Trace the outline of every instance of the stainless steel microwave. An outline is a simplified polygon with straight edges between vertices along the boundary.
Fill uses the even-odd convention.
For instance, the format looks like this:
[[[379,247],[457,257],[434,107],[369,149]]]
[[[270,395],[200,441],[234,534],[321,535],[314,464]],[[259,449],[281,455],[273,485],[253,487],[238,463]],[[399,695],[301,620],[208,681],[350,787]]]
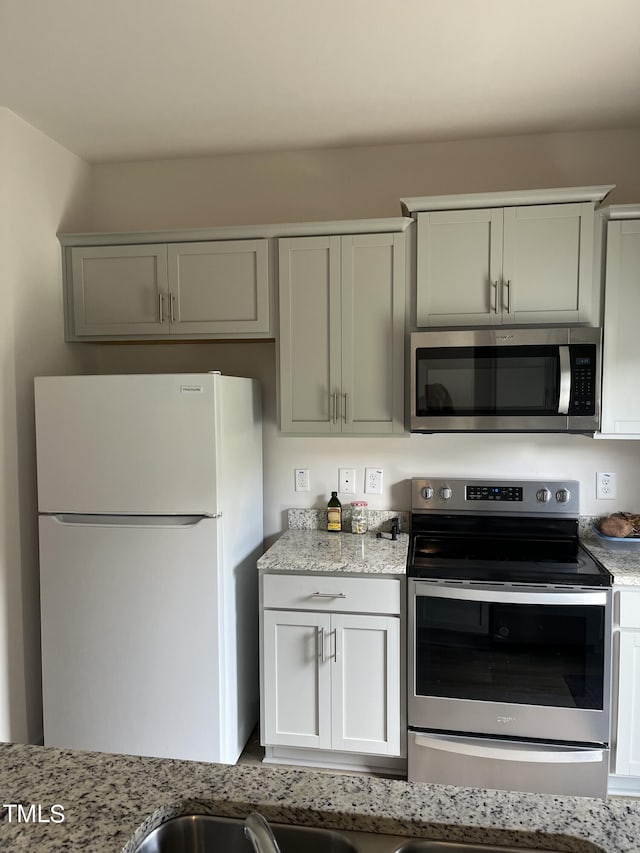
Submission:
[[[551,327],[539,329],[508,328],[458,331],[418,331],[411,334],[411,432],[563,432],[592,433],[600,428],[601,329],[590,327]]]

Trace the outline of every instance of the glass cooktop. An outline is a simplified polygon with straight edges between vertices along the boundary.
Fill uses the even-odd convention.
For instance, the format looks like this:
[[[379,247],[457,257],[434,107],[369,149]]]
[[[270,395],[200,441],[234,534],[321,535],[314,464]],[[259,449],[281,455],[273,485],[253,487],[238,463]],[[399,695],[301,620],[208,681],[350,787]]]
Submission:
[[[415,578],[527,583],[610,586],[612,581],[610,573],[579,544],[577,533],[577,521],[564,519],[558,520],[545,519],[544,524],[537,518],[502,518],[466,516],[413,516],[412,530],[407,567],[407,576]]]

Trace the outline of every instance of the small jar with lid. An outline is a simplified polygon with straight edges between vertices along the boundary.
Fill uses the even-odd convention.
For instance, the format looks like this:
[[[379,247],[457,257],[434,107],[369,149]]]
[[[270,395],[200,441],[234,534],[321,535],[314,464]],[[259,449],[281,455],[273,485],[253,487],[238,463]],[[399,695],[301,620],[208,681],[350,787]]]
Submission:
[[[368,503],[365,501],[354,501],[351,505],[351,529],[353,534],[365,534],[368,530],[368,522],[367,511]]]

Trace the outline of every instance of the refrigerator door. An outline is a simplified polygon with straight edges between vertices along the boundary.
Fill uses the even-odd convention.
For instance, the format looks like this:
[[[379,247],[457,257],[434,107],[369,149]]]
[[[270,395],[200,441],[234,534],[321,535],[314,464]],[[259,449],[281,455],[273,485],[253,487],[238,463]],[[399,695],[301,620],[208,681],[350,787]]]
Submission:
[[[161,375],[124,375],[41,377],[35,378],[36,431],[39,511],[43,513],[87,513],[157,515],[215,515],[219,512],[216,481],[217,411],[216,401],[220,374],[167,374]]]
[[[224,667],[235,665],[224,656],[225,631],[229,630],[220,591],[222,580],[217,557],[220,519],[170,518],[161,519],[127,518],[100,519],[40,516],[42,658],[45,745],[51,746],[206,761],[235,761],[238,755],[229,755],[221,733],[235,722],[223,720],[224,710],[220,687]]]

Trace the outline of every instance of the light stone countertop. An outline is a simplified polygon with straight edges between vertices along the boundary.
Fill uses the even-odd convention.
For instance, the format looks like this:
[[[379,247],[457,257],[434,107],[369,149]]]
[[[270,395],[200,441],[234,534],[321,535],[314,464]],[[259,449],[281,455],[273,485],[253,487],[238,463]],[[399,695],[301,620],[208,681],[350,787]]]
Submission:
[[[259,559],[257,564],[260,571],[275,571],[316,572],[347,574],[405,575],[409,536],[405,533],[400,533],[396,541],[391,540],[388,533],[383,534],[384,538],[376,539],[376,533],[356,534],[315,529],[288,529]]]
[[[638,853],[640,849],[640,802],[627,799],[604,800],[516,793],[408,783],[403,781],[321,773],[309,770],[243,765],[233,766],[63,750],[34,746],[0,744],[0,789],[4,804],[42,805],[43,818],[53,803],[64,806],[64,823],[9,822],[7,808],[0,807],[0,850],[4,853],[132,853],[144,834],[173,816],[197,813],[242,818],[256,808],[270,821],[372,833],[508,845],[580,853]],[[395,846],[390,838],[389,853]]]
[[[623,585],[629,585],[640,586],[640,544],[624,543],[608,543],[600,538],[590,529],[586,529],[581,532],[580,541],[597,560],[612,574],[614,586]]]

